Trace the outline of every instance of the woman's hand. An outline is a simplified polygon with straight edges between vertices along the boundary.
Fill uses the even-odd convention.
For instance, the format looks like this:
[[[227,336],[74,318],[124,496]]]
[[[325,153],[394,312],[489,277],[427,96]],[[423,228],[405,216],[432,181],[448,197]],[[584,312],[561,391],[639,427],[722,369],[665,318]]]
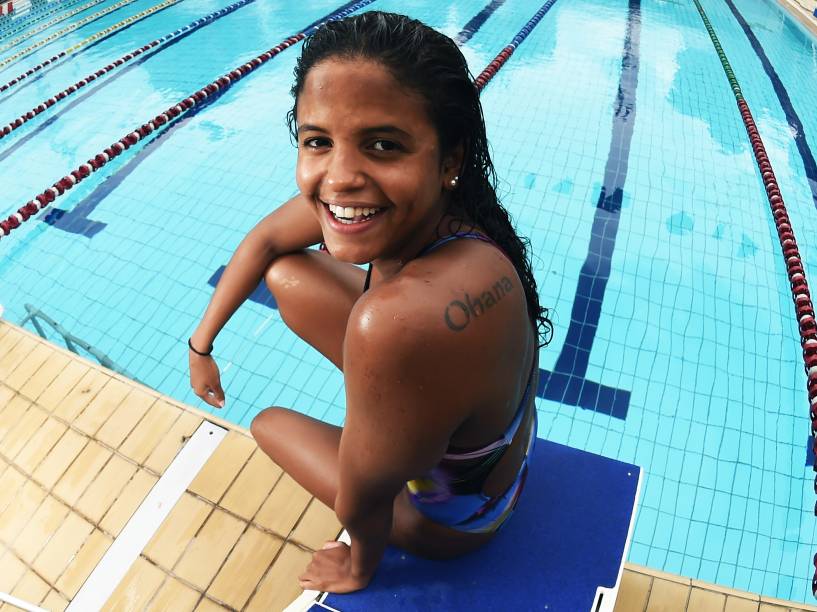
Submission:
[[[343,593],[351,592],[366,588],[372,576],[360,577],[353,577],[351,569],[351,549],[346,543],[331,541],[325,544],[322,549],[315,552],[310,563],[303,574],[299,578],[300,588],[322,592]]]
[[[220,379],[219,370],[214,360],[211,356],[201,356],[189,349],[190,384],[195,394],[208,404],[217,408],[223,408],[225,401],[224,392],[221,386]]]

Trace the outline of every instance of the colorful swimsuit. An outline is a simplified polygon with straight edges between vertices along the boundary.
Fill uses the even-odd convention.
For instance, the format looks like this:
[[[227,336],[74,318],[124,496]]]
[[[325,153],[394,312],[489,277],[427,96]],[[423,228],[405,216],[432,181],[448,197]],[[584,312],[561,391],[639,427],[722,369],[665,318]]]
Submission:
[[[525,446],[525,456],[514,481],[503,494],[491,498],[481,491],[490,473],[511,445],[524,420],[531,393],[535,391],[538,374],[538,351],[534,357],[525,392],[514,417],[504,435],[494,442],[476,449],[463,449],[449,446],[440,463],[424,476],[407,482],[407,487],[411,501],[419,511],[434,522],[465,532],[495,532],[512,513],[524,485],[528,468],[528,460],[532,453],[536,437],[536,409],[533,407],[533,421]],[[476,232],[464,232],[450,235],[436,241],[422,250],[418,257],[431,251],[448,242],[461,238],[477,239],[501,248],[489,238]],[[372,267],[370,263],[364,286],[364,292],[369,288]]]

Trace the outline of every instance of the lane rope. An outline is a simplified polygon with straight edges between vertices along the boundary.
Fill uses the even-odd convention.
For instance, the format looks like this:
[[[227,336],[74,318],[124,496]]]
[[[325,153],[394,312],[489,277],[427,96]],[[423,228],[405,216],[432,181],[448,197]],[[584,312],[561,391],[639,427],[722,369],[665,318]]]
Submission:
[[[710,22],[699,0],[693,0],[717,53],[734,95],[746,130],[753,149],[755,160],[764,184],[786,265],[800,335],[807,381],[807,392],[814,452],[817,453],[817,323],[804,268],[790,220],[774,173],[756,124],[731,66]],[[817,598],[817,553],[813,560],[815,568],[812,580],[812,593]],[[815,476],[814,490],[817,495],[817,476]],[[817,517],[817,503],[814,512]],[[817,472],[817,462],[813,467]]]
[[[0,62],[0,69],[12,64],[33,52],[66,34],[76,30],[85,25],[136,1],[137,0],[122,0],[113,5],[86,17],[46,37],[18,52],[8,57]],[[10,48],[10,46],[6,46],[1,52]]]
[[[156,130],[176,120],[214,94],[222,93],[236,82],[259,67],[284,50],[304,39],[325,22],[320,22],[289,38],[278,45],[217,79],[126,135],[43,191],[0,223],[0,240],[41,210],[48,206],[77,184],[98,170],[114,158]],[[548,0],[522,28],[509,44],[505,46],[480,74],[474,80],[475,87],[481,92],[518,47],[528,36],[557,0]],[[324,21],[341,19],[376,0],[361,0],[333,14]],[[41,113],[48,104],[44,103],[37,107]],[[3,131],[10,127],[5,125]]]
[[[0,53],[4,52],[20,44],[35,35],[67,19],[107,0],[94,0],[75,9],[57,17],[46,23],[45,23],[17,38],[5,43],[3,47],[0,47]],[[25,25],[5,33],[6,37],[26,30],[30,24]]]
[[[0,39],[5,38],[26,30],[32,26],[53,14],[58,13],[79,4],[86,0],[72,0],[64,2],[57,2],[57,6],[47,6],[37,10],[30,11],[17,19],[10,22],[0,29]],[[56,23],[68,17],[60,16]],[[87,6],[91,6],[99,2],[93,2]]]
[[[39,211],[45,208],[70,189],[148,135],[182,116],[214,94],[220,95],[238,81],[286,49],[298,43],[327,21],[341,19],[376,0],[360,0],[333,13],[323,21],[309,27],[242,65],[223,75],[127,134],[56,182],[0,223],[0,238],[7,236],[10,232]]]
[[[24,73],[16,77],[4,85],[0,86],[0,94],[24,80],[35,73],[65,57],[69,56],[75,53],[84,46],[103,39],[115,33],[119,30],[135,23],[155,13],[184,0],[166,0],[159,4],[140,12],[101,31],[87,38],[29,69]]]
[[[542,18],[550,9],[557,0],[548,0],[521,29],[508,45],[506,45],[480,74],[476,77],[474,82],[477,88],[481,91],[505,63],[536,26]]]
[[[0,129],[0,140],[6,136],[60,101],[70,96],[96,79],[128,62],[134,58],[153,48],[194,31],[211,23],[215,20],[255,1],[256,0],[239,0],[239,1],[203,17],[169,34],[132,51],[92,73],[60,92],[42,102]],[[4,91],[0,87],[0,92]]]

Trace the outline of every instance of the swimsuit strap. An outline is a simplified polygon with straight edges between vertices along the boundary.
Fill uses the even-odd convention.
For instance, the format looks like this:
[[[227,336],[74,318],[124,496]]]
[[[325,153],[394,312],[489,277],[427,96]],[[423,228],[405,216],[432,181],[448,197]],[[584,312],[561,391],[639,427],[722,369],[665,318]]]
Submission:
[[[485,457],[498,449],[503,449],[509,447],[521,426],[529,400],[533,385],[532,384],[538,365],[538,353],[535,353],[525,391],[522,399],[519,404],[515,415],[511,423],[506,430],[502,437],[494,442],[477,449],[467,450],[451,446],[449,447],[444,455],[444,459],[457,461],[460,460],[470,460],[481,457]]]
[[[419,257],[449,242],[460,238],[475,239],[485,242],[492,245],[498,249],[506,258],[510,259],[501,247],[493,240],[489,237],[479,232],[457,232],[441,238],[427,246],[416,256]]]
[[[423,248],[414,258],[420,257],[451,241],[462,238],[479,240],[492,245],[498,249],[509,261],[511,261],[509,256],[505,252],[496,242],[489,237],[479,232],[457,232],[441,238]],[[370,262],[364,286],[363,293],[369,289],[371,279],[372,265]]]

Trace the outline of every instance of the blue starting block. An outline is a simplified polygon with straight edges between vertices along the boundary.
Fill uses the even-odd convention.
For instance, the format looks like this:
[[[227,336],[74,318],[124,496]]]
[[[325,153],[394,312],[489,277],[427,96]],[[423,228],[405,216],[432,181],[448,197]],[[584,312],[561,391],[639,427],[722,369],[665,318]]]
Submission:
[[[632,531],[641,475],[639,467],[537,438],[534,455],[525,487],[513,516],[494,539],[476,552],[454,560],[435,561],[418,558],[390,546],[369,586],[363,591],[343,595],[306,592],[285,612],[324,612],[328,609],[340,612],[402,611],[443,612],[485,611],[612,612]]]

